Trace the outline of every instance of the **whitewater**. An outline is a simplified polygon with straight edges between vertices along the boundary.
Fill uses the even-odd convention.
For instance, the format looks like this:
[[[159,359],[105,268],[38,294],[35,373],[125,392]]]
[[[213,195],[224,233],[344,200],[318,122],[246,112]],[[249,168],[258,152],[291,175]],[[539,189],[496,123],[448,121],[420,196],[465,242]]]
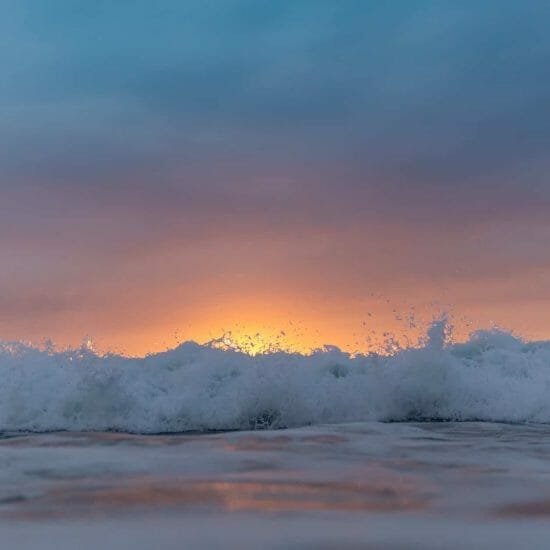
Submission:
[[[360,421],[478,421],[520,423],[550,423],[550,342],[527,342],[500,329],[475,331],[465,343],[448,343],[446,321],[432,323],[420,347],[399,350],[390,355],[372,354],[352,356],[333,347],[327,347],[307,355],[279,352],[251,356],[241,352],[188,342],[172,350],[140,358],[97,354],[87,349],[60,351],[7,342],[0,344],[0,432],[95,431],[121,431],[141,434],[287,428]]]

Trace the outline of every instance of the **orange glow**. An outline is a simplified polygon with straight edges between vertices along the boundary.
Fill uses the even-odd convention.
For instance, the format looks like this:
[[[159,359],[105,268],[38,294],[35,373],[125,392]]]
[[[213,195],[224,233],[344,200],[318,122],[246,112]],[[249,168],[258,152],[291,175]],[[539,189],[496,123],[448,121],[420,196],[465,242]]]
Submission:
[[[58,347],[90,345],[100,353],[113,352],[131,356],[140,356],[173,348],[185,341],[210,342],[216,347],[238,350],[252,355],[278,350],[307,353],[331,344],[351,353],[375,351],[385,353],[390,352],[397,346],[416,345],[425,332],[427,324],[445,308],[418,307],[413,309],[404,299],[400,304],[388,303],[382,299],[335,300],[321,304],[302,303],[298,300],[258,301],[234,299],[221,304],[205,304],[197,308],[157,312],[153,309],[148,312],[148,322],[144,323],[130,312],[106,311],[89,323],[85,317],[77,323],[60,320],[54,330],[38,327],[26,339],[40,345],[44,336],[51,336]],[[492,319],[499,319],[505,328],[518,327],[515,314],[522,306],[513,311],[501,304],[496,304],[491,309],[483,305],[451,309],[455,340],[464,340],[472,329],[491,326]],[[527,324],[517,328],[524,337],[537,338],[549,336]],[[5,339],[18,339],[20,334],[9,335],[4,331]],[[525,311],[524,319],[533,318],[533,310]],[[540,323],[545,322],[545,315],[541,312]],[[86,338],[91,335],[94,344]]]
[[[208,480],[198,481],[171,479],[161,479],[145,476],[141,478],[126,478],[123,486],[111,480],[111,487],[88,485],[73,487],[61,485],[29,503],[24,502],[8,513],[10,517],[30,519],[102,514],[106,508],[124,510],[131,508],[175,508],[222,509],[229,512],[252,511],[258,513],[334,510],[360,512],[371,511],[390,512],[419,510],[427,507],[430,503],[425,491],[418,487],[404,476],[399,477],[382,474],[361,483],[338,481],[318,481],[242,480],[236,481]]]
[[[253,355],[273,351],[308,353],[328,345],[334,345],[348,352],[383,351],[388,340],[394,335],[399,339],[401,345],[416,341],[423,331],[424,323],[417,327],[410,327],[405,320],[386,308],[374,304],[370,307],[358,305],[341,309],[340,304],[327,304],[323,307],[313,307],[306,303],[300,308],[290,304],[247,301],[235,299],[235,303],[228,302],[221,306],[206,306],[195,312],[193,321],[179,326],[176,311],[171,318],[140,332],[128,331],[116,340],[97,338],[96,347],[101,351],[118,350],[131,355],[140,355],[172,348],[184,341],[193,340],[202,343],[211,343],[217,348],[233,349]],[[121,350],[118,346],[121,340],[124,346]],[[429,322],[430,316],[426,315],[424,320]]]
[[[80,346],[88,334],[93,339],[94,349],[100,352],[113,352],[133,356],[140,356],[173,348],[185,341],[192,340],[202,343],[218,340],[217,344],[254,354],[277,349],[305,353],[331,344],[347,352],[390,351],[396,345],[415,345],[429,322],[443,311],[450,312],[456,339],[464,339],[471,330],[491,326],[493,321],[529,339],[550,338],[548,308],[544,300],[517,297],[518,279],[511,277],[490,281],[451,279],[446,287],[436,286],[433,280],[401,277],[397,282],[381,275],[373,279],[364,279],[349,267],[332,278],[329,273],[317,278],[310,272],[296,273],[291,278],[268,273],[264,267],[260,273],[267,278],[263,285],[253,284],[261,276],[255,271],[241,280],[234,273],[230,284],[212,275],[185,285],[164,278],[170,271],[163,266],[150,280],[130,279],[122,292],[108,281],[80,299],[69,301],[70,308],[37,311],[32,314],[10,315],[0,319],[0,339],[5,340],[24,340],[39,344],[46,338],[51,338],[59,348]],[[530,276],[534,284],[542,279],[540,273],[533,272]],[[224,266],[224,278],[237,268]]]

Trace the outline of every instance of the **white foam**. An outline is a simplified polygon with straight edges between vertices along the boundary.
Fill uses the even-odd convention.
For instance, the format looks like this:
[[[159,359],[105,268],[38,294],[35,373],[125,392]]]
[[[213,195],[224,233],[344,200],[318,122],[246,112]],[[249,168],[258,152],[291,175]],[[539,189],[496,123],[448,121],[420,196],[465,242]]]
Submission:
[[[19,344],[0,344],[0,431],[117,430],[147,433],[198,430],[223,430],[265,427],[294,427],[314,424],[370,420],[408,420],[412,419],[473,420],[516,422],[550,422],[550,342],[526,343],[502,331],[481,331],[474,333],[466,343],[445,345],[441,324],[434,324],[423,348],[402,350],[388,357],[375,355],[352,357],[333,348],[306,356],[282,353],[254,356],[186,343],[171,351],[137,359],[114,356],[98,356],[88,350],[61,352],[46,351]]]

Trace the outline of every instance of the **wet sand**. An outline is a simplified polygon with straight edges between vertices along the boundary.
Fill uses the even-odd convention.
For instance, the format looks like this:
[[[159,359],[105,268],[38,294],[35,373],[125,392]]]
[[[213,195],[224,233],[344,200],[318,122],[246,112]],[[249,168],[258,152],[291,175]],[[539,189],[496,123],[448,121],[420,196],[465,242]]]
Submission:
[[[141,435],[103,433],[4,434],[0,442],[0,535],[6,548],[227,548],[516,548],[541,548],[550,537],[550,428],[542,425],[514,425],[479,423],[452,423],[386,424],[373,422],[265,432],[234,432],[213,434]]]

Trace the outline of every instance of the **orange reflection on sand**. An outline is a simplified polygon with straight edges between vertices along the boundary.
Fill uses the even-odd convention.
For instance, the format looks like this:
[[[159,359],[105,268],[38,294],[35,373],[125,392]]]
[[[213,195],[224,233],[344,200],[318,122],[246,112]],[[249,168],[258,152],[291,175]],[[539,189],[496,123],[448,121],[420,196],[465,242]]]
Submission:
[[[223,441],[223,448],[227,450],[236,451],[254,451],[277,450],[282,450],[294,440],[288,436],[280,436],[262,437],[250,435],[238,437],[235,441],[231,442]]]
[[[313,511],[372,511],[387,512],[423,509],[428,505],[428,497],[419,493],[412,484],[381,479],[364,483],[334,482],[266,481],[219,481],[210,480],[196,481],[158,480],[145,477],[127,479],[123,486],[118,481],[112,486],[101,486],[87,485],[58,487],[39,498],[16,503],[9,516],[24,519],[102,514],[106,510],[122,512],[139,508],[165,508],[202,509],[215,508],[231,512],[250,511],[254,512]]]
[[[349,439],[335,434],[318,434],[302,437],[298,441],[288,436],[256,436],[252,435],[248,436],[243,436],[231,442],[223,441],[223,448],[227,450],[236,451],[267,451],[282,450],[294,443],[307,443],[321,445],[332,445],[346,443]]]
[[[356,510],[385,511],[415,509],[423,507],[426,503],[417,498],[409,491],[403,491],[385,484],[371,484],[367,485],[337,482],[279,482],[273,483],[259,482],[219,482],[211,484],[211,488],[216,492],[224,508],[231,511],[248,511],[255,510],[271,512],[276,511],[339,510]]]

